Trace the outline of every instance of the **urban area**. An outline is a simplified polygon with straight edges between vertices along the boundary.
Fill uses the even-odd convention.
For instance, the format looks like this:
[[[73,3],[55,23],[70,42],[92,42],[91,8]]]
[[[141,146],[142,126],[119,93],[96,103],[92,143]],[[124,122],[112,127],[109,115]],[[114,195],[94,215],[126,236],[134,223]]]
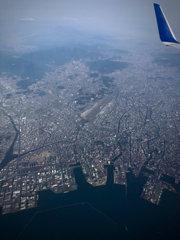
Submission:
[[[140,197],[154,204],[160,204],[162,194],[164,189],[178,193],[175,186],[180,181],[180,147],[179,143],[180,135],[179,74],[179,67],[170,63],[165,53],[160,56],[144,47],[139,49],[138,53],[132,50],[124,51],[115,49],[96,56],[96,54],[72,59],[59,66],[54,60],[49,63],[43,77],[28,75],[24,79],[17,74],[13,75],[2,71],[0,79],[0,194],[0,206],[2,206],[2,214],[18,211],[38,206],[38,191],[50,189],[55,193],[64,193],[76,190],[77,186],[73,171],[74,168],[81,167],[87,182],[94,187],[107,184],[107,165],[114,165],[114,184],[124,185],[126,193],[128,195],[128,186],[126,176],[130,169],[137,178],[141,172],[148,178],[143,188]],[[162,179],[166,174],[174,179],[174,186]],[[17,62],[18,58],[14,56],[13,61]]]

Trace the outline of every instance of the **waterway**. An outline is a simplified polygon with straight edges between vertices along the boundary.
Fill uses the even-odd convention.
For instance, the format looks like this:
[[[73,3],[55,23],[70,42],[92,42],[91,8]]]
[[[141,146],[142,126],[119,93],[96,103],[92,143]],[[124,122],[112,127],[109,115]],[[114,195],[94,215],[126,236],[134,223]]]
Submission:
[[[7,118],[8,116],[13,126],[14,130],[16,133],[15,137],[10,147],[6,153],[5,157],[4,158],[0,164],[0,170],[6,166],[9,162],[18,157],[18,155],[17,154],[13,154],[13,149],[19,134],[19,132],[11,116],[10,116],[6,114]]]
[[[113,166],[108,167],[108,178],[106,186],[93,187],[89,184],[86,181],[81,168],[75,168],[74,172],[78,186],[78,190],[64,194],[54,194],[51,190],[39,192],[39,196],[38,207],[36,208],[0,216],[0,220],[1,240],[20,239],[34,239],[32,240],[41,239],[90,239],[136,239],[140,240],[149,239],[179,239],[180,229],[180,195],[164,190],[162,195],[162,199],[159,206],[157,206],[145,200],[140,198],[143,185],[147,178],[141,174],[136,179],[131,170],[127,175],[127,196],[124,186],[113,184]]]

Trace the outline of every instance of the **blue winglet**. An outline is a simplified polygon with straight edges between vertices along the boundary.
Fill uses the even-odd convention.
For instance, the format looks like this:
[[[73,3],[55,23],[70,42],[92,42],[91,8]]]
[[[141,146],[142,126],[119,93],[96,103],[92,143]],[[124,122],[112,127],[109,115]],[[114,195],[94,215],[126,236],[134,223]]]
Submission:
[[[167,43],[178,43],[175,37],[167,20],[159,4],[154,3],[154,6],[156,15],[157,23],[159,31],[160,38],[162,42]]]

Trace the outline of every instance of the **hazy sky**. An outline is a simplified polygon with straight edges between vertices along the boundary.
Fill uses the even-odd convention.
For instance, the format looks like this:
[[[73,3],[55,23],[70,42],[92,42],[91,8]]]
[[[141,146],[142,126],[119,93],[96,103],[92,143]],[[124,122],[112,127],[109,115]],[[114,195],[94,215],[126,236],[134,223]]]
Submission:
[[[0,21],[9,19],[21,21],[55,21],[60,24],[75,26],[79,28],[96,32],[99,31],[116,34],[134,33],[135,32],[142,35],[148,31],[151,35],[156,27],[156,22],[153,5],[154,0],[0,0]],[[156,0],[156,3],[160,4],[177,38],[180,37],[180,0]]]

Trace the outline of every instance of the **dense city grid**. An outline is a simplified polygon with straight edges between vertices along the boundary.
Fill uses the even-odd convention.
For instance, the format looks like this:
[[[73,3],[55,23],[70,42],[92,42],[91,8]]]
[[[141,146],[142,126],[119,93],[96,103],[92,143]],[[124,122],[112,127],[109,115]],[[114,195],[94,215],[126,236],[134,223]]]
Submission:
[[[1,73],[0,84],[0,160],[1,164],[0,179],[0,206],[3,206],[2,213],[14,212],[36,206],[38,198],[37,191],[49,189],[56,193],[61,193],[77,189],[76,181],[73,172],[73,168],[81,166],[87,182],[94,186],[105,185],[107,178],[107,170],[106,165],[114,165],[114,183],[124,185],[127,191],[126,174],[131,167],[136,178],[141,171],[147,177],[147,181],[142,190],[141,197],[158,205],[164,188],[176,192],[175,188],[170,184],[162,181],[161,176],[166,175],[174,177],[176,185],[180,179],[180,153],[179,138],[180,134],[179,75],[179,67],[176,63],[177,53],[164,53],[156,54],[157,49],[148,49],[145,44],[135,50],[129,49],[125,51],[111,48],[91,52],[80,48],[69,49],[59,48],[53,51],[66,57],[66,62],[56,63],[56,59],[45,63],[47,70],[42,77],[33,76],[32,71],[24,78],[17,74],[9,74],[5,71]],[[24,59],[38,65],[38,53],[28,53]],[[11,66],[18,66],[20,58],[13,56],[11,60]],[[41,59],[43,53],[39,53]]]

